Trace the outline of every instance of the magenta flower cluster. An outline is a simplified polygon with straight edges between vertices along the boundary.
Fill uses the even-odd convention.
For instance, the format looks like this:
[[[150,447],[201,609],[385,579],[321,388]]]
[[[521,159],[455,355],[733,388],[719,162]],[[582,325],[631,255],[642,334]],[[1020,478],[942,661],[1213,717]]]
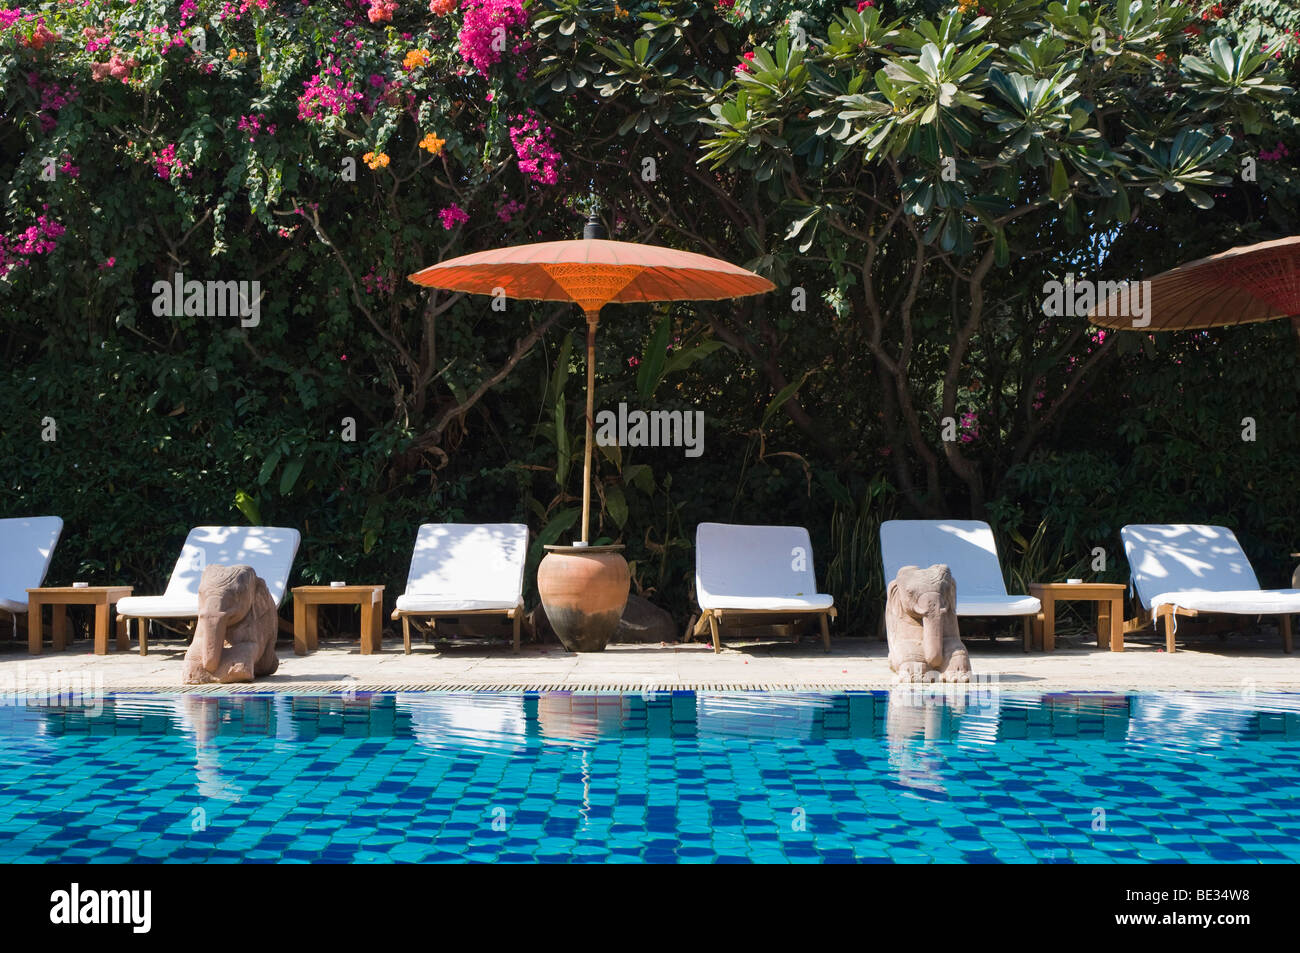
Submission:
[[[233,2],[222,3],[221,13],[219,19],[224,20],[230,18],[238,20],[251,8],[255,7],[261,10],[266,10],[269,5],[269,0],[242,0],[237,4]]]
[[[103,32],[91,27],[87,27],[83,29],[83,37],[86,41],[85,48],[86,52],[93,54],[112,45],[112,35],[107,32]]]
[[[500,221],[504,223],[509,223],[517,213],[525,208],[524,204],[513,199],[509,199],[500,206],[497,211],[497,216]]]
[[[269,136],[274,136],[277,128],[275,124],[262,125],[262,117],[255,114],[241,116],[236,127],[241,131],[248,134],[248,141],[253,142],[264,132]]]
[[[966,412],[961,415],[959,427],[962,431],[959,438],[961,443],[965,444],[970,443],[979,438],[980,434],[977,414],[973,412]]]
[[[446,230],[450,230],[458,225],[468,221],[469,216],[458,204],[454,203],[449,206],[441,210],[439,214],[442,226]]]
[[[305,91],[298,99],[298,115],[303,121],[323,122],[332,116],[337,116],[355,112],[359,101],[363,99],[363,94],[355,88],[350,81],[343,79],[341,67],[332,63],[304,83]]]
[[[57,246],[56,240],[64,234],[65,228],[46,214],[42,214],[37,217],[36,224],[29,227],[11,239],[0,234],[0,279],[6,276],[12,271],[26,266],[31,256],[51,253]],[[43,212],[48,212],[48,205],[42,205]]]
[[[361,277],[361,281],[364,286],[368,295],[388,297],[392,294],[396,286],[394,279],[390,274],[380,273],[377,265],[371,267],[370,271]]]
[[[38,118],[42,131],[49,133],[57,124],[57,119],[54,114],[76,98],[77,90],[75,86],[64,88],[55,82],[45,82],[36,71],[29,71],[26,77],[28,84],[40,99]]]
[[[509,128],[509,135],[517,157],[520,171],[528,177],[541,184],[554,185],[559,181],[559,167],[562,156],[553,148],[551,127],[541,127],[533,111],[515,116],[513,125]]]
[[[183,174],[188,177],[192,176],[187,165],[178,157],[175,144],[168,144],[159,152],[153,152],[151,156],[156,172],[161,179],[168,181],[175,177],[179,177]]]
[[[461,57],[482,75],[487,75],[491,66],[499,62],[511,32],[526,26],[528,19],[521,0],[466,0],[462,6],[463,21],[458,37]]]

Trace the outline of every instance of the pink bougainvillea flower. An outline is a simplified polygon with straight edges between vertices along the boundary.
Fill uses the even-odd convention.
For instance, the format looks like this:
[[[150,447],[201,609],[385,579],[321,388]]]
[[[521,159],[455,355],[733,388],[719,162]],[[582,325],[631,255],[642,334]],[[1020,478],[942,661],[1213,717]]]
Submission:
[[[490,67],[501,60],[505,45],[503,41],[515,30],[519,30],[529,21],[521,0],[466,0],[463,9],[463,22],[458,35],[461,57],[482,75],[487,75]]]
[[[509,135],[517,156],[519,169],[526,176],[539,184],[555,185],[559,180],[559,165],[562,158],[552,145],[552,131],[550,127],[542,127],[531,109],[525,113],[515,116],[512,124],[509,128]]]
[[[12,271],[28,266],[32,256],[48,254],[54,251],[57,246],[57,239],[64,234],[65,228],[46,214],[42,214],[37,217],[36,223],[11,238],[0,233],[0,278],[4,277]],[[42,205],[43,213],[49,212],[49,205]]]
[[[192,176],[186,164],[177,156],[175,144],[168,144],[159,152],[151,152],[151,160],[154,164],[156,174],[165,181],[180,177],[183,173],[188,177]]]
[[[111,78],[127,83],[129,79],[130,71],[138,65],[136,58],[123,59],[119,53],[114,53],[106,63],[91,63],[92,79],[96,82],[101,82]]]
[[[322,123],[333,117],[356,112],[358,103],[365,97],[349,81],[342,78],[342,69],[332,62],[303,84],[306,90],[298,99],[298,117],[304,121]]]
[[[468,221],[469,217],[467,213],[456,204],[454,203],[449,206],[441,210],[439,214],[442,226],[446,230],[450,230],[458,225]]]
[[[370,0],[370,8],[368,12],[368,17],[371,23],[379,23],[391,21],[393,14],[397,11],[398,5],[394,0]]]

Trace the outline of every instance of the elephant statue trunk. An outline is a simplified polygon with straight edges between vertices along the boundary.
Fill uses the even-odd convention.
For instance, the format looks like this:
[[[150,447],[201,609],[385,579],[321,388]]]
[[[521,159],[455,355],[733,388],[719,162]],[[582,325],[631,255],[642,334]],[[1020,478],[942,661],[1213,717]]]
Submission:
[[[201,602],[193,642],[198,660],[205,671],[215,673],[220,664],[229,624],[229,613],[222,610],[219,599],[209,597],[206,601]]]
[[[914,610],[920,617],[922,624],[922,634],[921,647],[924,661],[929,668],[937,670],[943,667],[943,647],[945,615],[949,611],[944,606],[939,592],[926,592],[917,599]]]
[[[199,587],[199,613],[193,641],[186,653],[183,676],[184,684],[245,682],[274,673],[278,667],[275,643],[278,627],[276,606],[264,582],[250,566],[231,566],[209,565],[204,570]]]
[[[956,584],[947,565],[937,564],[926,568],[903,566],[888,587],[885,619],[889,650],[889,662],[899,681],[932,681],[938,678],[944,681],[965,682],[970,680],[969,656],[959,636],[956,612]]]

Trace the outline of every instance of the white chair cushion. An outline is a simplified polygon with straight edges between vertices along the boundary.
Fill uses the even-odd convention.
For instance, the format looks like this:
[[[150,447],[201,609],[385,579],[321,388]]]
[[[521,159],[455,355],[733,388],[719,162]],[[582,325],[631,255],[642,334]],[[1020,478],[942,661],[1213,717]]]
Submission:
[[[450,612],[477,609],[511,609],[521,604],[528,539],[528,526],[514,523],[482,524],[433,523],[420,525],[417,535],[405,592],[397,601],[397,610],[412,612]]]
[[[1011,595],[999,598],[990,596],[977,596],[971,599],[962,599],[959,588],[956,609],[958,616],[1018,616],[1038,613],[1042,609],[1040,600],[1031,596],[1015,596]]]
[[[1173,593],[1259,591],[1259,582],[1234,533],[1226,527],[1188,524],[1135,524],[1122,527],[1121,534],[1136,595],[1144,608],[1153,608],[1155,597]]]
[[[459,611],[500,610],[504,611],[522,606],[522,600],[510,602],[504,600],[450,599],[445,597],[415,594],[403,594],[396,599],[396,609],[403,612],[430,612],[447,613]]]
[[[0,518],[0,608],[14,614],[26,612],[28,607],[27,588],[39,588],[44,582],[52,556],[63,527],[63,520],[57,516]]]
[[[1300,613],[1300,589],[1272,590],[1213,591],[1196,590],[1162,593],[1152,598],[1152,608],[1164,605],[1201,612],[1253,615],[1286,614]]]
[[[785,611],[818,611],[833,608],[833,597],[828,594],[815,594],[808,597],[776,597],[712,596],[709,600],[710,604],[701,607],[722,610]]]
[[[912,565],[924,568],[936,564],[947,564],[956,583],[959,602],[990,596],[1005,597],[1007,593],[991,527],[983,521],[939,520],[892,520],[882,523],[880,532],[882,559],[886,586],[903,566]]]
[[[698,524],[696,540],[696,589],[698,604],[704,609],[730,609],[796,611],[830,609],[834,598],[817,592],[810,536],[805,528],[796,526],[739,525],[706,522]]]
[[[119,601],[117,610],[120,615],[163,618],[193,617],[198,614],[198,586],[206,565],[249,565],[266,584],[277,607],[281,604],[287,589],[289,576],[300,540],[299,531],[290,528],[254,526],[200,526],[190,530],[163,597],[129,597]]]
[[[199,605],[197,595],[193,597],[171,597],[165,596],[133,596],[120,599],[115,607],[118,615],[148,618],[195,618],[199,612]]]

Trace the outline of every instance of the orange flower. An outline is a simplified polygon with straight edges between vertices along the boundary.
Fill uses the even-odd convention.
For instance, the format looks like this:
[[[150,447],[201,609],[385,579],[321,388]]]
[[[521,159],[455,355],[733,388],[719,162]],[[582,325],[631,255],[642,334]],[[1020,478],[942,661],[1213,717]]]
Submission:
[[[434,133],[430,132],[420,141],[419,147],[428,151],[434,156],[441,154],[446,140],[437,137]]]
[[[439,16],[446,15],[455,10],[456,6],[456,0],[431,0],[429,7],[431,13]]]
[[[424,49],[413,49],[407,53],[404,59],[403,64],[408,71],[426,65],[430,57],[429,51]]]
[[[371,170],[376,170],[382,167],[387,167],[390,162],[390,157],[384,153],[367,152],[363,157],[363,161]]]

